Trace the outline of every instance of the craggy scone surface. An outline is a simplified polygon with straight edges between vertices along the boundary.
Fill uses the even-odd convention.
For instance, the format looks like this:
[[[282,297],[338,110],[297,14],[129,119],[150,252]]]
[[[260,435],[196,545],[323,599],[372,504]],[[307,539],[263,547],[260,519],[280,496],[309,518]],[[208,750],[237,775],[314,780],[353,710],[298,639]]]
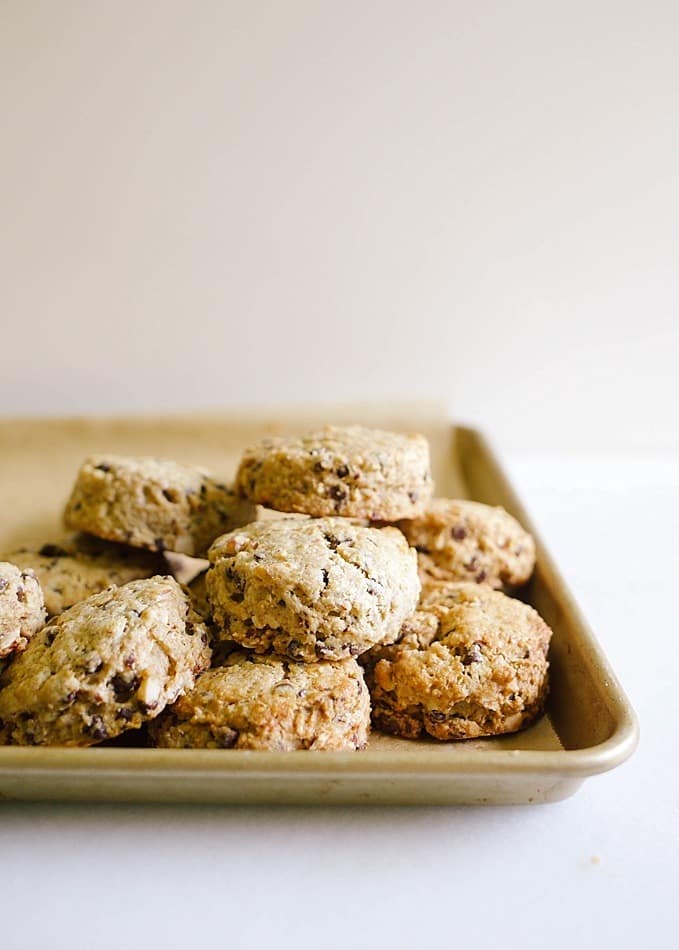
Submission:
[[[254,507],[238,498],[232,489],[199,468],[150,457],[130,457],[103,455],[90,457],[81,467],[64,513],[64,523],[68,529],[87,532],[102,538],[156,551],[168,550],[191,555],[203,554],[215,538],[231,529],[254,519],[256,515]]]
[[[525,583],[531,576],[535,562],[535,546],[532,536],[522,528],[518,521],[500,507],[493,507],[473,501],[437,498],[430,502],[423,514],[413,519],[401,520],[398,525],[412,545],[417,549],[422,583],[426,584],[431,580],[473,581],[497,588]]]
[[[33,570],[23,569],[14,563],[0,561],[0,660],[25,649],[34,634],[43,626],[46,616],[41,588]]]
[[[414,516],[422,512],[432,492],[428,441],[421,435],[406,435],[354,426],[344,428],[328,426],[319,431],[299,438],[267,438],[245,451],[236,476],[236,487],[242,496],[254,502],[283,511],[305,513],[315,516],[342,516],[362,519],[391,521]]]
[[[222,635],[258,652],[270,651],[307,662],[358,655],[377,643],[394,642],[405,619],[415,608],[420,591],[416,555],[397,528],[366,528],[338,518],[305,519],[286,518],[255,523],[219,538],[209,551],[211,567],[207,575],[207,590],[215,622],[223,631]]]
[[[81,535],[32,548],[20,548],[5,555],[7,559],[25,569],[33,569],[43,589],[46,610],[49,616],[55,616],[77,603],[113,585],[119,586],[133,580],[170,573],[162,555],[161,555]]]
[[[173,578],[155,577],[108,589],[69,609],[41,630],[30,641],[25,651],[13,661],[0,679],[0,741],[9,744],[44,744],[88,746],[136,727],[158,715],[165,706],[194,685],[196,675],[209,666],[211,653],[203,621],[189,611],[189,600]]]
[[[382,731],[413,739],[425,734],[444,740],[488,736],[515,731],[529,724],[542,711],[547,690],[547,652],[552,631],[532,607],[481,585],[451,583],[424,597],[417,612],[406,621],[398,644],[376,647],[362,657],[373,706],[373,724]]]
[[[299,749],[326,750],[351,750],[363,748],[367,741],[370,716],[369,696],[360,667],[354,659],[310,664],[295,663],[282,658],[237,652],[228,657],[223,666],[204,673],[199,677],[194,688],[163,713],[151,726],[150,733],[156,745],[169,748],[227,748],[289,751]]]

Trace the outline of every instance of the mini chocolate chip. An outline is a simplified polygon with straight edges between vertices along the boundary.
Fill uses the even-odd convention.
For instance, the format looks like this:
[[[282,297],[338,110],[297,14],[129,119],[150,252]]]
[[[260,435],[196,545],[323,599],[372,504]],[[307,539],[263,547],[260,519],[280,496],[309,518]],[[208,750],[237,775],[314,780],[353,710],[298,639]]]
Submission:
[[[42,546],[38,552],[40,556],[51,558],[57,558],[69,556],[67,551],[58,545],[48,543]]]
[[[477,583],[481,583],[486,580],[487,576],[487,571],[483,569],[477,574],[475,579]]]
[[[23,587],[19,586],[17,589],[16,594],[17,600],[21,603],[26,603],[26,596],[25,591]]]
[[[474,663],[482,662],[484,658],[483,654],[480,648],[480,644],[478,642],[474,642],[468,650],[462,661],[464,666],[468,666]]]
[[[411,491],[412,492],[408,492],[408,496],[411,502],[414,504],[418,501],[419,496],[417,492]]]
[[[436,722],[444,722],[446,719],[446,715],[442,712],[437,710],[433,710],[428,712],[428,717],[431,721]]]
[[[264,555],[263,555],[255,553],[253,556],[254,561],[258,562],[256,563],[260,563],[265,560]]]
[[[286,605],[286,603],[284,599],[279,599],[278,602],[278,606],[283,607],[283,609]]]
[[[235,744],[238,738],[239,734],[237,731],[228,727],[222,727],[213,731],[213,735],[220,748],[232,748]]]
[[[114,691],[117,702],[125,702],[130,699],[139,686],[140,681],[138,677],[134,675],[131,679],[127,679],[123,674],[118,673],[109,681]]]
[[[322,572],[323,584],[324,588],[327,588],[329,583],[329,574],[327,570],[326,569],[322,569],[321,574]]]
[[[464,540],[467,536],[467,532],[465,526],[457,525],[452,528],[451,535],[456,540]]]
[[[97,465],[94,468],[105,473],[107,473],[111,471],[111,467],[109,464],[105,463],[101,463]]]
[[[331,550],[335,551],[338,547],[341,542],[338,538],[333,535],[329,534],[324,534],[324,538]]]
[[[230,593],[229,598],[235,603],[242,603],[244,600],[244,594],[240,591],[237,591]]]
[[[337,502],[341,502],[345,500],[348,494],[345,488],[341,486],[337,485],[331,487],[329,493],[332,498]]]
[[[345,465],[341,465],[336,469],[336,473],[339,478],[346,478],[349,474],[349,468]]]
[[[324,471],[324,467],[320,461],[318,461],[314,463],[313,467],[313,471],[316,473],[320,473]]]
[[[97,740],[99,741],[109,738],[108,734],[102,718],[98,716],[93,716],[92,722],[87,731]]]

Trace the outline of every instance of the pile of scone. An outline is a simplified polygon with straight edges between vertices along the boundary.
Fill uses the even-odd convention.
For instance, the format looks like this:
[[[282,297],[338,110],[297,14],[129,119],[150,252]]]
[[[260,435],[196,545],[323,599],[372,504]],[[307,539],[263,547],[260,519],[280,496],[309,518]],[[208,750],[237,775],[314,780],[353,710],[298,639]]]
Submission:
[[[533,540],[505,510],[463,500],[434,498],[426,438],[355,427],[329,427],[300,438],[267,438],[244,452],[232,487],[198,468],[152,458],[92,457],[81,466],[63,516],[69,539],[4,554],[0,560],[0,737],[1,743],[85,746],[136,736],[137,744],[179,748],[355,750],[366,746],[371,720],[378,730],[408,738],[464,739],[515,731],[531,723],[542,711],[546,695],[550,629],[532,608],[507,594],[530,578],[536,557]]]

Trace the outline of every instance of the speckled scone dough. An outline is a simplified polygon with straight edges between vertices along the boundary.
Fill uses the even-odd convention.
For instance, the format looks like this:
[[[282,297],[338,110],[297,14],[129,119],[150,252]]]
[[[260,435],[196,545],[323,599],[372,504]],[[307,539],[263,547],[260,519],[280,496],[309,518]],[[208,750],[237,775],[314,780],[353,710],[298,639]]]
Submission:
[[[194,685],[196,676],[210,665],[210,651],[204,624],[190,609],[189,600],[173,578],[156,577],[108,589],[69,609],[33,636],[25,651],[12,662],[0,680],[0,741],[9,744],[88,746],[143,725]]]
[[[471,581],[485,584],[493,588],[510,587],[525,583],[531,576],[535,562],[535,546],[532,536],[525,531],[518,522],[501,507],[493,507],[472,501],[437,498],[432,500],[423,514],[414,519],[400,521],[399,526],[411,544],[417,549],[422,583],[441,580]]]
[[[198,468],[165,460],[143,457],[132,458],[104,455],[87,459],[79,470],[73,490],[64,512],[64,523],[68,529],[87,532],[102,538],[156,551],[171,551],[192,555],[203,554],[215,538],[227,531],[256,518],[256,508],[237,497],[232,489]]]
[[[151,735],[158,746],[173,748],[225,748],[287,751],[300,749],[323,750],[356,750],[366,746],[370,716],[370,702],[362,671],[355,660],[302,664],[275,657],[238,652],[230,656],[222,667],[204,673],[198,678],[195,688],[180,699],[151,726]]]
[[[271,652],[310,662],[358,655],[377,643],[394,642],[404,619],[414,610],[420,591],[415,552],[396,528],[366,528],[338,518],[308,519],[284,519],[254,523],[218,539],[209,551],[211,566],[207,576],[207,591],[216,623],[225,639],[232,639],[257,652]]]
[[[160,555],[80,535],[53,543],[47,543],[39,547],[18,549],[7,554],[6,558],[24,569],[33,569],[43,589],[46,610],[49,616],[56,616],[80,601],[113,585],[119,586],[132,580],[146,578],[169,572],[164,558]]]
[[[34,572],[29,569],[22,570],[17,564],[1,561],[0,566],[0,660],[25,649],[32,637],[43,625],[46,618],[42,591]]]
[[[315,516],[339,516],[361,519],[390,521],[420,515],[432,492],[428,441],[421,435],[406,435],[356,426],[343,428],[328,426],[320,431],[298,438],[268,438],[245,451],[236,476],[236,488],[244,498],[281,511],[306,513]]]
[[[531,723],[542,711],[547,691],[547,655],[551,631],[535,610],[523,603],[479,584],[450,584],[425,598],[419,610],[406,621],[398,644],[375,648],[361,658],[371,695],[374,725],[382,731],[413,739],[426,734],[441,740],[473,738],[517,731]]]

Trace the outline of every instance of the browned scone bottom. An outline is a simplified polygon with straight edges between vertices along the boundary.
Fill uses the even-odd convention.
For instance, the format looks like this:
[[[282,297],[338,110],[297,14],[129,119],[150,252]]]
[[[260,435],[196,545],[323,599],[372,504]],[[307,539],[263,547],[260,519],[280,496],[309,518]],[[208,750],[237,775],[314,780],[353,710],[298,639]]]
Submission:
[[[256,517],[255,507],[237,497],[232,489],[201,469],[158,458],[104,455],[88,458],[81,467],[64,513],[64,523],[68,529],[87,532],[101,538],[159,552],[166,550],[196,556],[203,554],[215,538],[234,527],[247,523]]]
[[[366,746],[370,720],[370,702],[361,667],[352,659],[311,664],[300,664],[278,657],[237,652],[227,658],[223,666],[204,673],[199,677],[194,688],[182,697],[148,728],[154,745],[166,748],[219,748],[286,751],[299,750],[356,750]]]
[[[542,712],[547,693],[547,653],[552,631],[534,609],[499,592],[476,584],[450,583],[429,596],[425,595],[418,611],[405,622],[399,643],[373,648],[361,658],[371,695],[373,725],[382,731],[407,738],[429,735],[440,740],[475,738],[514,732],[530,724]]]
[[[417,549],[420,574],[423,586],[433,581],[465,581],[481,583],[494,588],[518,586],[526,582],[532,574],[535,563],[535,544],[531,535],[522,528],[518,521],[501,508],[465,500],[435,498],[429,504],[423,514],[415,518],[400,521],[398,525],[410,543]]]
[[[298,438],[268,438],[247,449],[244,454],[236,476],[236,488],[245,499],[282,511],[304,513],[318,517],[337,515],[352,518],[389,521],[421,514],[432,492],[428,441],[421,435],[408,435],[369,429],[359,426],[341,427],[327,426],[321,430]]]
[[[0,741],[6,744],[88,746],[136,728],[159,714],[165,706],[194,684],[196,675],[209,667],[211,652],[203,621],[191,610],[188,598],[173,578],[156,577],[106,589],[69,609],[38,632],[0,678]]]
[[[357,525],[340,518],[301,519],[288,518],[254,523],[218,539],[209,551],[211,566],[205,582],[214,620],[224,639],[231,639],[259,653],[272,652],[300,661],[311,662],[357,656],[375,644],[395,641],[405,618],[415,609],[420,591],[415,552],[396,528],[378,529]]]

